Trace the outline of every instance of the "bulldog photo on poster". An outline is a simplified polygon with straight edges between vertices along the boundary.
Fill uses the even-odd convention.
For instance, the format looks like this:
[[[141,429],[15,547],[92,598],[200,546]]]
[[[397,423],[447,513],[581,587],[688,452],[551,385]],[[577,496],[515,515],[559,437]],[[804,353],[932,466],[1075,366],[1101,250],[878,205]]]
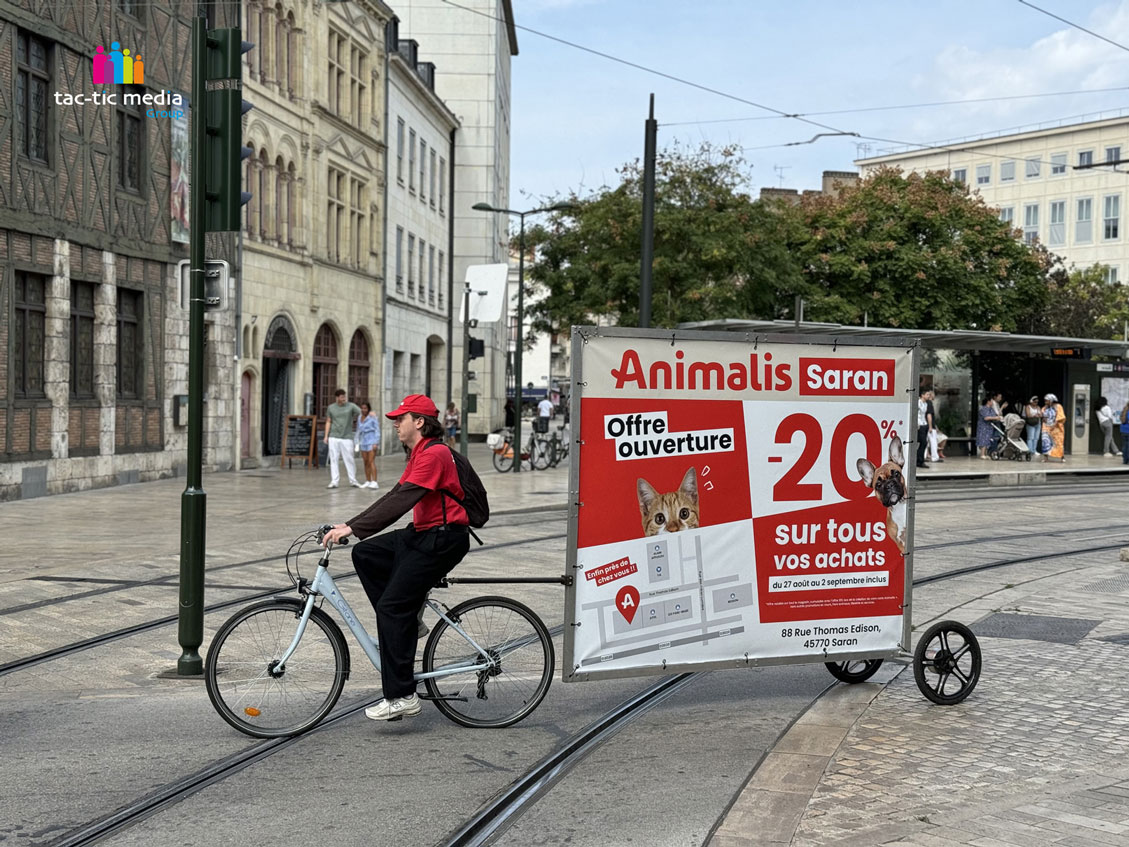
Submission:
[[[657,342],[648,338],[589,338],[583,349],[584,390],[579,400],[580,456],[574,467],[579,500],[575,523],[575,580],[570,595],[573,629],[567,677],[662,671],[669,667],[734,665],[763,659],[813,661],[860,652],[896,651],[903,636],[908,527],[905,437],[916,428],[907,421],[912,362],[905,349],[784,344],[760,345],[756,352],[737,342]]]

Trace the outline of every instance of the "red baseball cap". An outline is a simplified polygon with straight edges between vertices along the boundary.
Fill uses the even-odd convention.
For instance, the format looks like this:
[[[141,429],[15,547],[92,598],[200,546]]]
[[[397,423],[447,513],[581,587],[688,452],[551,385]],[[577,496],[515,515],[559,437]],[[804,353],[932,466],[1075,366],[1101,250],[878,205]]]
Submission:
[[[408,413],[414,413],[438,419],[438,410],[435,404],[426,395],[418,394],[413,394],[405,397],[398,408],[386,414],[387,418],[394,419]]]

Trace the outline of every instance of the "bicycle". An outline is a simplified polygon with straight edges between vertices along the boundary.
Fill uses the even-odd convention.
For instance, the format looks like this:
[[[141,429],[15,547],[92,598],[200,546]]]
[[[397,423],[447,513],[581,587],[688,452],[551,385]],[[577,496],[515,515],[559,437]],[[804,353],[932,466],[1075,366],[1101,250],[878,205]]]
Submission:
[[[550,467],[555,467],[562,461],[568,458],[569,452],[569,438],[565,433],[567,425],[563,424],[557,427],[549,441],[551,451],[550,458]]]
[[[206,692],[220,716],[235,729],[257,738],[273,738],[297,735],[312,729],[328,715],[340,696],[350,672],[350,653],[341,629],[319,604],[319,597],[337,610],[377,672],[381,667],[378,641],[369,635],[336,586],[328,568],[332,545],[325,546],[312,579],[305,579],[296,564],[304,546],[315,540],[320,547],[330,524],[299,536],[286,553],[286,571],[301,598],[278,597],[248,606],[229,618],[219,629],[209,648],[205,669]],[[552,679],[555,657],[550,633],[537,615],[522,603],[502,596],[480,596],[448,608],[428,597],[425,604],[440,617],[425,643],[421,671],[414,676],[428,691],[420,697],[432,701],[442,714],[464,727],[499,728],[513,725],[533,712],[545,697]],[[435,588],[449,587],[446,577]]]
[[[551,465],[552,441],[531,431],[529,439],[521,454],[521,461],[531,469],[545,470]],[[514,461],[513,434],[512,430],[507,428],[503,433],[503,440],[500,446],[493,449],[493,463],[496,470],[504,473],[512,470]]]

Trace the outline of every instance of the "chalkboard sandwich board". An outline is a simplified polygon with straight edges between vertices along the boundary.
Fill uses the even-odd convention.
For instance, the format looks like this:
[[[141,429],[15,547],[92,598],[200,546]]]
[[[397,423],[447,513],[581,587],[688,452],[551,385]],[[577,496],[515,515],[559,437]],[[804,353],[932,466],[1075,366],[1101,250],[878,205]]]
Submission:
[[[292,466],[292,460],[296,458],[308,460],[312,468],[318,467],[318,454],[316,436],[317,416],[289,415],[286,419],[286,430],[282,458],[284,462],[288,462],[288,466]]]

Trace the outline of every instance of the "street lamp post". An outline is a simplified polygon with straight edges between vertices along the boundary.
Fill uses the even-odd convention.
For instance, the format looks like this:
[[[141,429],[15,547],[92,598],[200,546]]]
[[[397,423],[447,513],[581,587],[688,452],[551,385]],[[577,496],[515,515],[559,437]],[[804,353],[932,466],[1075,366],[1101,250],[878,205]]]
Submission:
[[[517,335],[514,367],[515,381],[515,408],[514,435],[512,444],[515,458],[513,472],[520,472],[522,443],[521,415],[523,394],[522,377],[522,365],[524,337],[523,329],[524,311],[524,220],[526,216],[543,212],[566,211],[575,207],[570,203],[559,203],[551,206],[524,211],[518,211],[502,208],[497,208],[485,202],[473,204],[472,209],[479,211],[503,214],[519,217],[519,282],[517,312]]]

